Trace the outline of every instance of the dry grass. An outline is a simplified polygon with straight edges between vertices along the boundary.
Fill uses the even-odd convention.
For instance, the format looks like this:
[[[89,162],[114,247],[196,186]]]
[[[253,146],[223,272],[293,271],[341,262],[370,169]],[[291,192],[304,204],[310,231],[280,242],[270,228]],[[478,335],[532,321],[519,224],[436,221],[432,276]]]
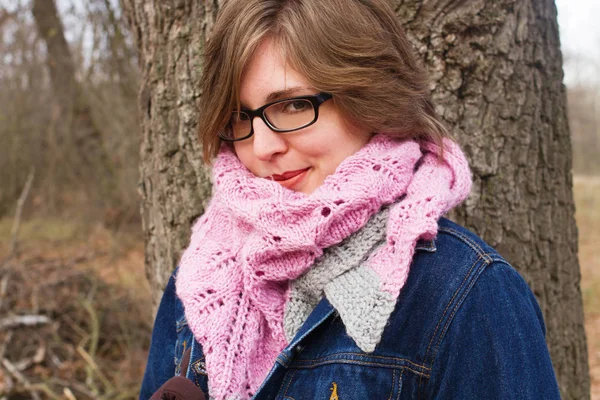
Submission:
[[[600,399],[600,255],[598,251],[598,243],[600,243],[600,177],[575,177],[574,191],[576,206],[576,215],[579,232],[579,260],[581,268],[582,278],[581,284],[582,288],[584,305],[586,331],[587,335],[590,370],[592,381],[592,399]]]
[[[15,374],[4,363],[0,368],[0,398],[19,399],[40,398],[47,399],[133,399],[137,397],[148,349],[152,314],[151,295],[143,272],[143,246],[140,234],[133,231],[117,233],[97,226],[88,226],[58,219],[39,219],[23,223],[20,233],[20,253],[0,270],[0,321],[10,316],[41,315],[50,318],[53,322],[32,327],[20,326],[0,332],[0,360],[5,358],[18,370]],[[11,221],[3,220],[0,224],[0,261],[7,254]]]

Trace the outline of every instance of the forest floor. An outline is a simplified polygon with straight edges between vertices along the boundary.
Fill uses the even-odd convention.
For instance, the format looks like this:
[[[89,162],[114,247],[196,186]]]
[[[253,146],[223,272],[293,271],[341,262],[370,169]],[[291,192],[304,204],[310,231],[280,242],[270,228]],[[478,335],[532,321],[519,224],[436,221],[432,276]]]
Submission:
[[[39,218],[21,223],[17,254],[5,263],[10,248],[12,219],[0,220],[0,331],[0,398],[15,399],[135,399],[144,369],[152,322],[152,308],[150,292],[143,269],[144,260],[142,234],[136,226],[117,231],[75,222],[77,218],[63,219],[43,219]],[[592,399],[600,399],[600,257],[596,249],[600,240],[600,178],[590,179],[579,177],[575,179],[576,216],[579,229],[579,254],[592,386]],[[29,315],[31,320],[6,318]]]
[[[21,223],[18,251],[10,260],[3,262],[9,253],[12,220],[0,220],[0,399],[53,399],[80,400],[137,399],[141,378],[145,367],[153,316],[150,290],[144,274],[143,238],[137,226],[118,231],[87,225],[77,218],[53,219],[38,218]]]
[[[579,233],[579,261],[581,268],[581,286],[583,297],[589,360],[592,385],[592,399],[600,399],[600,255],[598,251],[598,243],[600,243],[600,177],[576,177],[574,181],[574,191],[576,207],[576,216]]]

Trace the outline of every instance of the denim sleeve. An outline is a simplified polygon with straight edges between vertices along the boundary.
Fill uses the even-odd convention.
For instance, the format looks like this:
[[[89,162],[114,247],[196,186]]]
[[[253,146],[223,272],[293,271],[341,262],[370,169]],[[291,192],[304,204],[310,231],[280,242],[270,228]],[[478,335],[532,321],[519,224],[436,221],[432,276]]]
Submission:
[[[177,299],[175,291],[175,278],[173,273],[166,287],[161,300],[154,324],[148,359],[139,397],[140,400],[147,400],[159,389],[162,384],[175,375],[174,351],[177,339],[176,324],[176,309]]]
[[[484,270],[467,295],[450,324],[434,359],[428,393],[432,399],[543,399],[548,400],[561,398],[545,339],[545,327],[539,306],[533,294],[524,280],[512,267],[504,262],[494,262]]]

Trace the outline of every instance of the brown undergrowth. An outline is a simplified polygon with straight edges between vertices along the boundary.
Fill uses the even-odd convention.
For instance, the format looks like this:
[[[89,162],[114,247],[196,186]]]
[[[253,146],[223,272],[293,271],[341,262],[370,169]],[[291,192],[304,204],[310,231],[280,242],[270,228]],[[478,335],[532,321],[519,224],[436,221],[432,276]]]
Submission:
[[[592,399],[600,399],[600,254],[597,249],[600,242],[600,177],[576,177],[574,187],[576,207],[576,216],[579,233],[579,261],[581,268],[581,286],[583,294],[585,320],[592,389]]]
[[[17,255],[2,265],[0,280],[0,399],[136,399],[145,364],[150,335],[152,312],[151,298],[143,270],[143,246],[140,233],[131,232],[116,233],[99,227],[86,227],[63,221],[47,219],[24,223],[21,228],[20,245]],[[8,253],[9,221],[0,221],[0,260],[4,259]]]

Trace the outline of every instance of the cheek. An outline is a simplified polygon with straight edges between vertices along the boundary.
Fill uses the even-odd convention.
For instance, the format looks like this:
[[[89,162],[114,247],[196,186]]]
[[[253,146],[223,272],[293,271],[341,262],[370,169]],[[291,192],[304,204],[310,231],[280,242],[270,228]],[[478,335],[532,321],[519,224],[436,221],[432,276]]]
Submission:
[[[368,130],[354,125],[347,120],[343,118],[339,112],[331,112],[328,116],[329,118],[325,119],[317,139],[313,145],[313,155],[319,159],[332,172],[336,169],[339,164],[346,158],[362,148],[370,139],[371,135]]]
[[[313,151],[312,155],[317,158],[330,169],[335,170],[342,161],[362,148],[369,140],[371,136],[358,133],[352,133],[345,131],[330,131],[331,134],[317,145],[313,147]]]
[[[292,146],[295,154],[295,157],[302,161],[320,169],[329,169],[328,167],[333,161],[332,159],[334,151],[334,146],[322,137],[316,137],[317,135],[314,137],[308,135],[302,138],[305,140],[298,141]]]
[[[240,142],[234,142],[232,147],[238,158],[246,168],[256,175],[257,171],[255,169],[252,146],[248,143],[244,141]]]
[[[346,146],[342,145],[339,141],[333,140],[322,140],[310,147],[307,147],[303,153],[306,158],[311,161],[311,164],[319,170],[319,175],[323,177],[334,173],[338,166],[350,153],[346,150]]]

